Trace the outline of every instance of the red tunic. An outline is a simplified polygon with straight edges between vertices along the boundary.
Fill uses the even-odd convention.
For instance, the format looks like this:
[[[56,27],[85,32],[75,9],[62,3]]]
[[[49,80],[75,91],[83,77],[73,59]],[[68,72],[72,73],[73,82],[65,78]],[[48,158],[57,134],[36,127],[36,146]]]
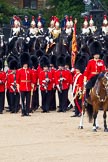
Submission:
[[[91,78],[97,74],[98,74],[105,70],[105,68],[104,61],[100,59],[96,61],[97,60],[92,59],[90,60],[89,61],[84,73],[84,76],[87,77],[87,80],[90,80]]]
[[[39,75],[39,76],[40,90],[43,91],[48,90],[52,90],[53,86],[53,75],[51,71],[47,71],[47,76],[49,80],[49,82],[47,82],[45,81],[46,77],[46,72],[43,70],[42,70]]]
[[[0,71],[0,92],[4,92],[5,91],[5,87],[6,77],[6,73],[4,71]]]
[[[22,91],[31,91],[31,84],[34,83],[33,80],[32,70],[28,68],[29,69],[20,68],[22,69],[19,69],[17,74],[16,79],[17,84],[19,84],[19,90]]]
[[[70,83],[70,76],[69,71],[65,70],[60,70],[58,69],[55,73],[55,80],[56,86],[60,85],[60,79],[61,77],[65,79],[62,81],[62,90],[64,90],[69,89]]]
[[[14,93],[14,92],[18,92],[17,86],[16,85],[16,81],[17,71],[16,69],[16,74],[13,73],[13,70],[9,70],[7,77],[7,83],[9,91],[9,92]],[[15,75],[16,75],[16,76],[15,77]],[[14,87],[15,86],[17,87]]]
[[[75,94],[79,89],[82,90],[83,84],[83,76],[80,72],[76,72],[74,75],[73,80],[73,93]]]
[[[52,72],[52,76],[53,88],[55,88],[55,75],[56,69],[52,67],[50,70]]]
[[[33,92],[34,91],[36,91],[38,78],[38,71],[36,69],[32,69],[32,75],[34,86]]]

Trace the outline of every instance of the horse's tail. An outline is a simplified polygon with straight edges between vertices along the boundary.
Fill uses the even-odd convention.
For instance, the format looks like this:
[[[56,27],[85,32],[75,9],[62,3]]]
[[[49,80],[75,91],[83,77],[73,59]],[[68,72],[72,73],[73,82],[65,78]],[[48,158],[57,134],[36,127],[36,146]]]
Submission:
[[[93,106],[92,105],[88,103],[86,107],[87,113],[89,118],[89,122],[91,122],[93,118]]]

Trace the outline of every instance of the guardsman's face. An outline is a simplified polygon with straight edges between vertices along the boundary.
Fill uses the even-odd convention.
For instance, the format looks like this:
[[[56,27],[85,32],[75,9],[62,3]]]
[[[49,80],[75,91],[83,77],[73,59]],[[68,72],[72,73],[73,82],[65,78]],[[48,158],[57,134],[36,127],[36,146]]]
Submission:
[[[65,69],[69,69],[69,66],[67,65],[65,65]]]
[[[94,57],[94,59],[99,59],[100,55],[99,54],[95,54]]]
[[[60,70],[63,70],[65,68],[62,66],[58,66],[59,71]]]
[[[47,67],[43,67],[44,72],[45,71],[48,71],[48,67],[46,66]]]
[[[28,64],[24,64],[23,67],[23,68],[27,69],[28,68]]]

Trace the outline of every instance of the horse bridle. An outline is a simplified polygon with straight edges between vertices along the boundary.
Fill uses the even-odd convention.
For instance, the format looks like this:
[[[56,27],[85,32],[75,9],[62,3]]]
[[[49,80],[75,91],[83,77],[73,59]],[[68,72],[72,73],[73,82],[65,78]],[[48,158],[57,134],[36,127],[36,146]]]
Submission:
[[[108,97],[108,73],[107,71],[104,75],[104,78],[102,79],[103,81],[102,82],[106,90],[107,94]],[[104,80],[105,78],[106,80],[107,81]]]
[[[108,72],[105,72],[104,77],[102,79],[102,83],[104,86],[104,90],[106,90],[107,95],[105,95],[104,99],[102,98],[101,100],[101,97],[98,92],[99,89],[96,90],[96,95],[100,102],[105,102],[108,96]],[[105,79],[106,79],[106,80],[105,81]]]

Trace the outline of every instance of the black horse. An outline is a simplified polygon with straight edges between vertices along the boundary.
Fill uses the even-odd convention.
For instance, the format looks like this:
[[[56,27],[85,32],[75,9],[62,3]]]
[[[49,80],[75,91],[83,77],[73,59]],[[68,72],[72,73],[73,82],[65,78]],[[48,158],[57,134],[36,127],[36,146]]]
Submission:
[[[66,56],[71,54],[69,48],[68,36],[66,35],[59,35],[59,37],[52,43],[54,44],[51,44],[47,52],[47,54],[52,55],[56,55],[57,57],[62,56]]]

